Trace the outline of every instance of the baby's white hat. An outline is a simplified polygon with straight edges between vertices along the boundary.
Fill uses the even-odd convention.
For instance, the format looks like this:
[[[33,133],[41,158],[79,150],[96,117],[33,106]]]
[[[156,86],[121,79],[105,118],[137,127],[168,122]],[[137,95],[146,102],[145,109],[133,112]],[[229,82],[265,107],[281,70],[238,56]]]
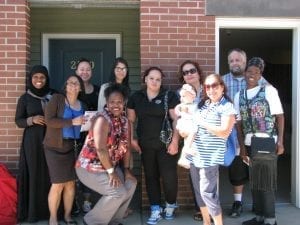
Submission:
[[[183,84],[182,89],[181,87],[181,91],[186,91],[190,93],[195,96],[196,96],[196,91],[194,87],[192,85],[188,84]]]

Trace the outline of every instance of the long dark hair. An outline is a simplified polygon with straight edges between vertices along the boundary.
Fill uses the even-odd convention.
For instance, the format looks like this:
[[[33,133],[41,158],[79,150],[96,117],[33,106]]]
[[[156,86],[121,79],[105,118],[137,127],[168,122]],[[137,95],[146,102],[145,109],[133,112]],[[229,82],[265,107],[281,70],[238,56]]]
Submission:
[[[114,73],[115,67],[119,64],[117,63],[121,63],[125,65],[127,69],[126,75],[122,82],[122,85],[126,86],[129,90],[130,89],[129,84],[129,69],[127,61],[123,58],[121,57],[119,57],[115,59],[112,66],[111,71],[110,80],[109,78],[110,83],[116,83],[116,79],[115,72]]]
[[[223,86],[224,90],[223,91],[224,93],[223,94],[224,98],[231,102],[232,102],[232,101],[228,95],[227,92],[228,90],[220,74],[211,74],[207,76],[204,79],[203,84],[204,84],[207,78],[210,77],[215,77],[220,85]],[[207,95],[205,88],[205,84],[204,87],[202,91],[202,96],[201,100],[198,105],[198,108],[201,108],[209,98]]]
[[[203,72],[200,66],[197,62],[191,60],[187,60],[183,62],[179,67],[178,74],[178,78],[180,83],[183,84],[185,83],[182,72],[183,68],[186,64],[190,64],[194,66],[196,69],[199,75],[199,80],[201,85],[203,82]]]

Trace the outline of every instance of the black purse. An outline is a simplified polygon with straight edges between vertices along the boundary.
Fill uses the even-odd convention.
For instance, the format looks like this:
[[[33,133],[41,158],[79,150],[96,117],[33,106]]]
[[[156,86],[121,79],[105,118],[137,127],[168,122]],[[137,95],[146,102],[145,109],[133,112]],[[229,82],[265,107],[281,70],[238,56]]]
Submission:
[[[275,140],[273,137],[262,137],[252,136],[251,141],[251,153],[254,157],[257,153],[264,153],[268,154],[273,153],[274,155],[276,147]]]
[[[171,142],[173,133],[173,132],[171,124],[168,117],[168,90],[165,94],[164,100],[164,104],[165,116],[163,121],[162,126],[160,133],[160,141],[166,145],[166,149]]]
[[[275,139],[273,138],[274,128],[274,126],[270,137],[259,137],[255,136],[255,134],[252,122],[251,110],[248,103],[247,92],[245,89],[245,94],[248,112],[248,119],[251,126],[251,128],[253,135],[251,138],[251,157],[253,157],[257,155],[258,153],[269,154],[275,154],[276,146]]]

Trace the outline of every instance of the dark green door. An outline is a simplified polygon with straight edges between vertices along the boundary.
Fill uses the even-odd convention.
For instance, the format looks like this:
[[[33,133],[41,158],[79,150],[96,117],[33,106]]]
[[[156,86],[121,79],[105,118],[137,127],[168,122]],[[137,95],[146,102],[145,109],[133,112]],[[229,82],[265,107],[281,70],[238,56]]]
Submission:
[[[92,83],[100,86],[103,83],[108,81],[110,75],[110,71],[113,61],[116,56],[116,40],[112,39],[49,39],[49,68],[51,87],[57,90],[61,90],[64,83],[68,76],[75,73],[76,65],[77,61],[82,57],[87,58],[91,61],[93,69]]]

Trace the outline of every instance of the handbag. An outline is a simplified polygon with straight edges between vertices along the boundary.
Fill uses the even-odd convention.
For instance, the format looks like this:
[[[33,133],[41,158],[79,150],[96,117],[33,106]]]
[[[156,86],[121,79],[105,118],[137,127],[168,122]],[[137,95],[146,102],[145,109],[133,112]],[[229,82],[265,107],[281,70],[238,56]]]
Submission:
[[[252,122],[251,110],[249,106],[247,95],[247,91],[245,89],[245,94],[248,112],[248,119],[251,126],[251,130],[253,134],[253,135],[251,138],[251,144],[250,148],[251,148],[250,156],[253,157],[257,155],[259,153],[268,154],[273,153],[274,155],[276,147],[275,140],[273,137],[274,130],[274,126],[273,128],[270,137],[259,137],[255,135],[255,133]]]
[[[266,154],[275,153],[276,145],[275,143],[275,139],[272,137],[258,137],[254,135],[251,138],[251,155],[254,156],[258,153],[264,153]]]
[[[235,128],[233,128],[230,134],[227,139],[226,146],[226,150],[224,156],[224,161],[223,166],[225,166],[227,167],[231,165],[235,157],[236,153],[236,148],[237,144],[236,142],[237,132]]]
[[[164,101],[164,106],[165,114],[160,133],[160,141],[166,145],[166,149],[170,143],[172,139],[173,132],[171,124],[168,117],[168,90],[165,94]]]

